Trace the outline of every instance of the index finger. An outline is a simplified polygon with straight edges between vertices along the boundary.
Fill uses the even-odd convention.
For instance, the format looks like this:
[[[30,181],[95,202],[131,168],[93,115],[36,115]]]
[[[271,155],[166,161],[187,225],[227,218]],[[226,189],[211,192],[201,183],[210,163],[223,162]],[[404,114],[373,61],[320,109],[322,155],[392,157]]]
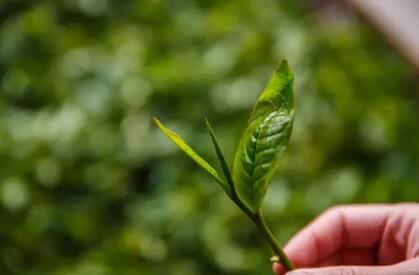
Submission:
[[[386,219],[391,209],[390,205],[364,205],[362,206],[341,206],[332,208],[321,215],[292,238],[285,248],[285,251],[297,267],[306,267],[313,266],[317,263],[343,248],[373,248],[380,240]],[[278,265],[273,266],[279,275],[283,272],[282,268]]]

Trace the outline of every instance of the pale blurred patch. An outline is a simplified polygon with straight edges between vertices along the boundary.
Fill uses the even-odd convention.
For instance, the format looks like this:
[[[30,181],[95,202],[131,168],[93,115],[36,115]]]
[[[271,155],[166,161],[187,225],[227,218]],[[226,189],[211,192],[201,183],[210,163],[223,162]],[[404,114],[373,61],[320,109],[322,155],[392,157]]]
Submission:
[[[18,178],[9,178],[4,180],[1,184],[0,189],[0,193],[3,206],[8,209],[14,211],[18,210],[25,207],[27,203],[29,198],[29,194],[25,182]]]

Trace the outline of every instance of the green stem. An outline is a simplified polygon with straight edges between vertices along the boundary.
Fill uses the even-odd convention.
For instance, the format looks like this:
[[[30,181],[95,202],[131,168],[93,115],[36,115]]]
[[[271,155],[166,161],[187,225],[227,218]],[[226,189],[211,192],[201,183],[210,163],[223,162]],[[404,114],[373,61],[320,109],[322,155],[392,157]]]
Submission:
[[[254,223],[257,223],[256,217],[254,213],[242,202],[238,196],[233,184],[232,192],[232,196],[231,197],[233,201]]]
[[[280,262],[286,269],[290,271],[295,269],[295,267],[291,260],[289,259],[271,231],[267,225],[265,221],[261,211],[260,210],[254,215],[255,219],[254,220],[256,224],[270,245],[275,254],[279,257]]]

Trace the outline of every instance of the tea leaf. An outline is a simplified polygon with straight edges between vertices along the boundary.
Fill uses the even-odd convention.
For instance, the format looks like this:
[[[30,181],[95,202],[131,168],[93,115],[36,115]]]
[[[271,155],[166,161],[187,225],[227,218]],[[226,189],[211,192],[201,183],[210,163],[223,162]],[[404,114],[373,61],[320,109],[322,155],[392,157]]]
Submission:
[[[277,169],[277,163],[286,147],[292,130],[294,115],[293,92],[293,75],[286,61],[284,59],[276,69],[271,79],[257,101],[249,120],[248,125],[240,141],[235,157],[233,169],[233,179],[239,196],[247,206],[256,211],[260,208],[262,202],[265,195],[271,179]]]
[[[230,189],[227,183],[222,180],[214,168],[205,160],[200,156],[177,134],[166,127],[156,118],[153,118],[155,122],[164,134],[184,152],[202,168],[206,171],[221,185],[223,189],[229,192]]]
[[[209,119],[205,119],[205,122],[209,132],[218,158],[223,172],[226,180],[229,186],[229,188],[228,193],[226,189],[226,191],[228,196],[234,200],[235,198],[232,197],[232,191],[234,188],[234,186],[231,172],[227,162],[225,158],[221,148],[218,142],[214,131],[211,125],[208,120]]]

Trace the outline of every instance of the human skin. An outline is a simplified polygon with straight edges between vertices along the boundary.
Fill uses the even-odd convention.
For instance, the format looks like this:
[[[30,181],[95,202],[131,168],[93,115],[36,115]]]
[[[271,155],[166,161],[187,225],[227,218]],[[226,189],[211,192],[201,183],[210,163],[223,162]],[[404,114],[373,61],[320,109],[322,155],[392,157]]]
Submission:
[[[404,203],[402,204],[374,205],[353,205],[333,207],[321,215],[293,237],[284,250],[297,267],[295,271],[286,273],[290,275],[345,275],[376,275],[380,274],[395,275],[419,275],[419,203]],[[275,263],[273,267],[275,272],[280,275],[285,274],[284,268],[279,264]]]

